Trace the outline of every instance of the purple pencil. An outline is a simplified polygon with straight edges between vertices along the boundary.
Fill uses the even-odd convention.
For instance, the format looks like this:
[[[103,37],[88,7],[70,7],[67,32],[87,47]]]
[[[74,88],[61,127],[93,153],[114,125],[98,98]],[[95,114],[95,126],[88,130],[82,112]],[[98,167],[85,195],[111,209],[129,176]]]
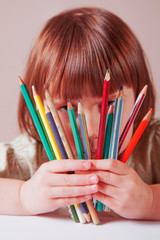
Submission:
[[[60,136],[56,125],[52,115],[46,103],[44,103],[46,115],[52,130],[53,134],[55,138],[60,152],[63,159],[68,159],[68,157],[62,141]]]

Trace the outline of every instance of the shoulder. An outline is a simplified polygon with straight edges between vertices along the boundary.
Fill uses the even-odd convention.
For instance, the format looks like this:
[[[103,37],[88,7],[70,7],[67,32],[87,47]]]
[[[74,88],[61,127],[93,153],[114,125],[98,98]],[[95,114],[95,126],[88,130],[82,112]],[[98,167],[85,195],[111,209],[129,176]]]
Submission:
[[[46,158],[43,149],[42,144],[37,141],[26,134],[22,134],[18,136],[15,139],[9,143],[0,143],[0,176],[3,177],[9,177],[14,178],[25,179],[25,180],[30,178],[41,164],[46,161]]]
[[[37,144],[36,140],[35,140],[27,135],[28,134],[22,134],[18,136],[14,139],[14,140],[8,143],[4,142],[1,142],[0,145],[0,165],[4,164],[5,162],[5,165],[9,163],[9,162],[25,161],[25,160],[29,161],[29,159],[36,159],[37,153]]]
[[[32,138],[30,137],[26,134],[22,134],[18,136],[14,139],[14,140],[8,143],[5,142],[1,142],[0,145],[0,151],[2,156],[2,152],[10,153],[14,152],[14,154],[20,155],[24,155],[33,154],[31,153],[35,152],[36,146],[36,141]]]
[[[129,160],[129,165],[133,167],[145,182],[149,184],[158,183],[160,183],[160,119],[156,118],[155,118],[150,121],[150,122],[142,135],[131,156]]]
[[[37,147],[37,141],[29,136],[28,134],[22,134],[20,135],[13,140],[10,144],[12,148],[13,148],[15,153],[20,156],[21,155],[26,156],[31,155],[35,155]]]
[[[144,134],[144,137],[147,139],[145,140],[149,139],[149,141],[158,141],[160,144],[160,118],[155,118],[151,120],[147,128],[146,134]]]

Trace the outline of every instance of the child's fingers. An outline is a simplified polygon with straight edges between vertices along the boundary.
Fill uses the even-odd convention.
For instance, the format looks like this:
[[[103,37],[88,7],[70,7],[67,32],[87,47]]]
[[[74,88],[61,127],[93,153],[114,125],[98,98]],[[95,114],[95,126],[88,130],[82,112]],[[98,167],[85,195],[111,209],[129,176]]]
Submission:
[[[98,192],[99,192],[110,197],[117,199],[119,199],[122,193],[121,189],[111,185],[106,184],[101,182],[100,184],[99,182],[98,188]]]
[[[62,174],[58,173],[58,174],[49,173],[44,180],[47,185],[54,186],[72,186],[85,185],[94,184],[98,183],[99,180],[96,174],[83,174],[85,175],[79,174]]]
[[[126,182],[126,175],[119,175],[112,172],[106,171],[95,171],[97,172],[93,171],[94,172],[90,171],[91,172],[89,173],[96,174],[99,179],[99,182],[103,182],[103,183],[117,187],[123,187],[125,182]]]
[[[49,162],[43,164],[42,167],[42,168],[46,168],[47,171],[56,173],[57,172],[65,172],[79,170],[89,170],[91,166],[91,163],[89,161],[85,160],[71,160],[68,159],[64,160],[56,160]]]
[[[117,199],[113,198],[109,196],[106,196],[105,194],[98,192],[94,194],[93,195],[92,197],[97,200],[99,201],[109,208],[114,210],[117,206],[118,202]]]
[[[98,191],[98,185],[90,185],[88,186],[81,186],[73,187],[69,186],[61,187],[52,187],[48,189],[48,194],[47,192],[44,194],[48,195],[49,198],[58,198],[75,197],[85,195],[87,195],[95,193]]]
[[[118,160],[112,159],[104,159],[100,160],[88,160],[91,164],[91,169],[96,170],[104,170],[116,173],[117,174],[125,175],[128,174],[129,168],[127,165]]]
[[[64,198],[59,198],[52,200],[51,199],[50,207],[52,203],[53,205],[53,209],[55,208],[55,204],[58,208],[61,207],[70,205],[79,204],[83,202],[88,201],[90,198],[91,200],[91,195],[85,195],[83,196],[76,197]],[[50,211],[52,211],[51,209]]]

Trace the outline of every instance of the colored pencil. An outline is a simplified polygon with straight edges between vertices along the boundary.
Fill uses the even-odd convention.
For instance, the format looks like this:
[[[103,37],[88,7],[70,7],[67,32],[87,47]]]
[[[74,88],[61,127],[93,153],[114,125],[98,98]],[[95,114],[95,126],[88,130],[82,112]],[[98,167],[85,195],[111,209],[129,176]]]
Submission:
[[[123,104],[123,86],[121,86],[119,90],[118,96],[117,96],[115,104],[115,108],[113,120],[113,125],[112,129],[110,145],[109,154],[108,158],[117,159],[118,151],[119,134],[121,120]]]
[[[87,128],[86,121],[83,109],[81,104],[79,100],[78,103],[78,115],[80,124],[80,128],[81,132],[83,145],[85,153],[85,155],[86,159],[91,159],[91,152],[89,140]]]
[[[122,145],[124,141],[131,126],[131,125],[135,119],[138,113],[143,102],[147,92],[148,86],[149,85],[145,85],[139,94],[134,105],[130,115],[127,121],[121,134],[119,139],[119,143],[118,152],[120,152]]]
[[[74,205],[70,205],[69,207],[68,205],[70,212],[70,213],[73,218],[75,222],[80,222],[76,209]],[[81,213],[81,215],[82,215],[82,214]]]
[[[121,161],[125,163],[126,163],[126,162],[131,154],[134,148],[138,142],[140,138],[147,126],[150,120],[152,113],[153,109],[151,108],[148,112],[143,118],[140,123],[132,137],[127,147],[122,156]]]
[[[44,126],[44,124],[42,120],[41,116],[38,109],[37,110],[37,114],[41,124],[43,130],[46,137],[46,139],[50,148],[51,151],[54,156],[55,156],[51,143],[49,139],[48,135]],[[55,158],[56,160],[56,157]]]
[[[37,130],[38,133],[43,145],[49,160],[50,160],[50,161],[55,159],[55,157],[51,151],[51,150],[49,146],[45,135],[43,130],[39,119],[36,111],[34,107],[33,103],[26,87],[24,83],[20,77],[19,78],[19,83],[21,91],[23,95],[24,99],[26,103],[30,113],[33,121]]]
[[[108,108],[108,100],[110,84],[110,70],[108,69],[106,73],[106,75],[104,79],[103,87],[102,100],[101,110],[100,119],[99,130],[98,137],[97,150],[96,155],[96,159],[102,159],[103,157],[103,150],[104,146],[105,134],[106,120]],[[97,211],[102,211],[103,209],[103,204],[101,202],[97,201]]]
[[[105,139],[104,146],[103,155],[103,159],[107,159],[109,154],[110,141],[111,135],[112,126],[113,118],[113,112],[114,106],[112,105],[111,104],[108,110],[107,117],[106,126]],[[102,210],[106,209],[104,205],[100,202],[98,201],[97,205],[97,209],[98,211],[102,211]]]
[[[103,151],[105,135],[106,120],[108,108],[108,100],[110,84],[110,72],[111,71],[107,70],[106,75],[104,81],[103,87],[102,102],[101,108],[100,121],[99,127],[98,140],[97,148],[96,159],[102,159],[103,157]]]
[[[44,102],[44,106],[45,112],[51,128],[54,136],[56,140],[58,147],[62,157],[62,159],[68,159],[68,157],[62,141],[60,136],[56,125],[54,119],[50,110],[46,102]]]
[[[84,215],[83,215],[79,204],[75,204],[74,207],[75,205],[76,212],[80,221],[80,223],[86,223],[86,219]]]
[[[110,105],[107,115],[106,128],[105,136],[105,140],[103,154],[103,158],[106,159],[108,158],[109,154],[110,141],[112,128],[113,117],[113,113],[114,107],[113,105]]]
[[[39,109],[39,114],[40,114],[45,128],[49,138],[54,152],[56,157],[56,159],[62,159],[62,157],[59,150],[54,136],[50,126],[47,118],[45,112],[45,110],[39,95],[38,94],[34,86],[32,86],[33,95],[38,111]]]
[[[63,143],[69,159],[74,159],[74,155],[72,151],[71,147],[68,140],[62,123],[56,108],[51,96],[49,92],[47,91],[49,90],[45,90],[45,95],[48,106],[49,107],[53,117],[58,130]]]
[[[70,121],[73,135],[75,144],[76,146],[77,154],[79,159],[84,159],[84,155],[82,146],[79,134],[78,127],[76,122],[75,113],[74,115],[74,110],[71,103],[68,98],[67,103],[67,108]],[[87,221],[89,222],[91,221],[90,214],[88,208],[86,204],[86,202],[82,202],[80,205],[82,211]]]
[[[76,147],[77,153],[79,159],[84,159],[84,155],[82,146],[79,134],[78,127],[77,125],[75,116],[73,107],[69,99],[67,101],[67,108],[70,121],[73,135]]]
[[[78,113],[80,125],[80,128],[82,137],[83,145],[85,151],[85,155],[86,159],[91,159],[91,151],[90,147],[88,134],[86,122],[84,112],[81,104],[79,100],[78,103]],[[98,225],[99,223],[100,225],[100,221],[99,219],[96,211],[93,205],[92,200],[87,200],[89,201],[86,201],[87,206],[89,210],[90,214],[94,224]]]

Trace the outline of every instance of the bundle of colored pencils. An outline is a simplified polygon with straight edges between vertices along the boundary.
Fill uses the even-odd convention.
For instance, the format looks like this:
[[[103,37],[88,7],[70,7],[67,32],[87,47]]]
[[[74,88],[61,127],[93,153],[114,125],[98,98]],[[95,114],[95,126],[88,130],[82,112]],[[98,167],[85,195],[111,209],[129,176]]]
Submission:
[[[96,159],[105,159],[110,158],[117,159],[119,151],[120,151],[126,137],[132,124],[135,119],[145,97],[147,90],[147,85],[143,88],[138,97],[132,110],[128,120],[119,138],[123,106],[123,86],[120,86],[114,105],[110,105],[108,110],[108,103],[110,83],[110,72],[108,69],[104,79],[101,110],[98,139]],[[20,88],[34,123],[43,145],[49,160],[62,159],[75,159],[70,145],[64,130],[63,125],[60,119],[52,98],[47,90],[45,92],[45,99],[44,106],[34,86],[32,87],[33,95],[35,102],[36,108],[35,108],[27,89],[21,78],[19,77]],[[82,138],[82,143],[80,136],[72,104],[68,98],[67,105],[68,113],[70,121],[78,157],[80,159],[90,159],[92,158],[84,111],[80,101],[78,101],[78,114],[80,126],[80,130]],[[110,210],[100,202],[94,199],[78,204],[68,206],[72,217],[75,221],[83,223],[92,221],[96,225],[100,223],[97,213],[97,211]],[[128,159],[150,120],[152,109],[151,109],[142,120],[126,149],[121,159],[120,160],[125,163]],[[68,172],[68,174],[73,174],[73,172]],[[85,156],[83,150],[84,148]]]
[[[51,161],[56,159],[60,160],[61,159],[74,159],[74,156],[68,140],[65,133],[63,126],[53,102],[51,97],[48,91],[46,89],[45,94],[46,99],[43,106],[43,104],[40,97],[37,92],[34,86],[32,86],[33,95],[35,102],[36,108],[35,108],[27,89],[24,83],[19,76],[19,85],[28,108],[34,123],[43,145],[49,160]],[[93,221],[94,224],[98,225],[100,222],[96,211],[91,200],[89,200],[86,202],[69,206],[70,213],[75,222],[79,222],[84,223]],[[79,155],[79,158],[84,158],[84,155]],[[78,154],[82,154],[82,148]],[[78,130],[75,130],[76,134],[78,134]],[[72,174],[74,172],[68,172],[68,174]],[[75,121],[74,124],[76,127]],[[79,140],[80,142],[80,137]]]

